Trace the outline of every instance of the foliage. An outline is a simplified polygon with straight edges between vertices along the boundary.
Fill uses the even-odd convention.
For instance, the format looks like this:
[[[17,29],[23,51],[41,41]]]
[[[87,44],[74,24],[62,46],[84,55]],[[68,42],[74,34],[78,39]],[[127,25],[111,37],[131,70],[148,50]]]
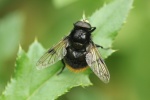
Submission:
[[[89,70],[86,71],[78,74],[71,72],[67,69],[64,70],[62,74],[58,75],[57,74],[60,69],[62,65],[61,62],[59,62],[55,64],[48,68],[41,70],[36,70],[35,65],[40,56],[45,52],[45,50],[37,40],[35,40],[31,45],[27,53],[20,47],[18,53],[16,61],[16,63],[14,75],[11,79],[1,97],[2,99],[9,100],[18,100],[16,99],[27,100],[52,100],[58,98],[58,97],[66,92],[73,87],[80,86],[88,86],[92,84],[88,78],[89,74]],[[89,19],[89,20],[92,25],[97,27],[97,29],[94,33],[93,35],[93,39],[96,43],[101,45],[105,47],[111,47],[113,41],[122,25],[123,24],[128,13],[131,8],[133,0],[116,0],[105,6],[103,8],[96,11]],[[105,51],[100,51],[103,53],[101,53],[104,58],[108,57],[108,56],[114,51],[110,49]]]

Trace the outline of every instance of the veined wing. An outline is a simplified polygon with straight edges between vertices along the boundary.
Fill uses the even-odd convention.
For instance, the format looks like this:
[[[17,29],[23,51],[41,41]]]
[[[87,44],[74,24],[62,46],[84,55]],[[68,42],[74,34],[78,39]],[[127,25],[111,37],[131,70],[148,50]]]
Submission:
[[[62,40],[56,45],[48,50],[38,61],[36,65],[37,69],[39,69],[39,70],[47,67],[55,63],[63,58],[66,54],[67,53],[66,48],[68,45],[68,37],[66,37]]]
[[[108,83],[110,78],[110,76],[109,72],[105,63],[101,57],[101,56],[97,48],[93,42],[91,43],[90,44],[88,48],[88,52],[86,56],[86,61],[89,66],[93,71],[104,83]]]

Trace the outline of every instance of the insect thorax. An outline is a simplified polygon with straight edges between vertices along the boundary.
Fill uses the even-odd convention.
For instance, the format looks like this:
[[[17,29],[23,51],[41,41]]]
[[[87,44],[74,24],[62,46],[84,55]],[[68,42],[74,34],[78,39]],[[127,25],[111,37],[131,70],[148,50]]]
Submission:
[[[85,49],[85,46],[89,43],[90,37],[90,33],[84,29],[80,28],[78,29],[73,29],[70,35],[70,41],[72,46],[77,49],[82,49],[84,47]]]

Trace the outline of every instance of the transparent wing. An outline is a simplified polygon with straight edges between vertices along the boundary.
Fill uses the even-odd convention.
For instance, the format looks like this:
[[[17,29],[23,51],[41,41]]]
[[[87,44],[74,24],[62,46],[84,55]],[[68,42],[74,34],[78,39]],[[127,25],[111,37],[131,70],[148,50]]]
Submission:
[[[110,78],[110,76],[109,72],[105,63],[101,57],[99,52],[97,48],[94,43],[91,43],[88,48],[88,53],[86,55],[86,61],[89,66],[93,71],[104,83],[108,83]]]
[[[38,61],[36,65],[37,69],[39,69],[39,70],[47,67],[55,63],[63,58],[66,54],[67,53],[66,48],[68,45],[68,37],[66,37],[62,40],[56,45],[48,50]]]

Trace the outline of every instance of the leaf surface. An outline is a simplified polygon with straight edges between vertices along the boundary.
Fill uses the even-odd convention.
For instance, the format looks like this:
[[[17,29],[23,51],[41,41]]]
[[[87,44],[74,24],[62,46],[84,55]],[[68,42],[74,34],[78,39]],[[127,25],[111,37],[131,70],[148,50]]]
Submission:
[[[66,92],[73,87],[80,86],[88,86],[92,84],[89,79],[89,70],[84,71],[86,72],[78,73],[74,73],[69,70],[66,68],[61,75],[56,75],[63,65],[61,61],[53,65],[52,66],[42,70],[37,70],[35,66],[35,65],[37,61],[45,51],[45,50],[41,45],[41,44],[36,41],[30,46],[30,47],[27,53],[25,53],[20,47],[18,54],[18,56],[16,62],[16,69],[13,77],[10,82],[7,86],[1,97],[2,99],[7,100],[52,100],[57,98]],[[101,45],[105,48],[113,46],[112,45],[113,41],[125,20],[132,5],[133,1],[134,0],[116,0],[105,6],[103,8],[96,11],[89,19],[90,22],[92,26],[96,26],[97,28],[95,32],[93,34],[93,41],[97,44]],[[112,48],[107,50],[100,50],[103,57],[105,58],[109,56],[113,52]]]

